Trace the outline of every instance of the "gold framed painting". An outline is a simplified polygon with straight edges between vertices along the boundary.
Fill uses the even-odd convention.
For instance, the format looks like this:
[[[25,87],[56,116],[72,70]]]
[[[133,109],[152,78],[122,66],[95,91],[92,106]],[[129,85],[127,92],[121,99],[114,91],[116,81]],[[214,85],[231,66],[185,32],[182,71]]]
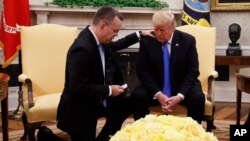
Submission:
[[[210,1],[211,7],[211,11],[249,11],[250,9],[250,0],[212,0]]]

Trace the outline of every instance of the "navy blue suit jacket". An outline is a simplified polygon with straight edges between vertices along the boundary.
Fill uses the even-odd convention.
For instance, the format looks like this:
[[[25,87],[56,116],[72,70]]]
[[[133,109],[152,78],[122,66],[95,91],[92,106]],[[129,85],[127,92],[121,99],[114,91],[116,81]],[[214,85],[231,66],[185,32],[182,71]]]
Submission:
[[[106,69],[113,70],[113,78],[108,81],[104,79],[103,70],[102,66],[101,59],[96,41],[93,35],[88,28],[83,29],[72,45],[69,50],[67,55],[65,80],[65,84],[58,108],[57,116],[58,122],[58,127],[63,130],[72,132],[76,133],[80,133],[85,127],[83,126],[97,118],[98,105],[101,100],[109,97],[109,89],[108,85],[115,84],[123,84],[122,76],[118,67],[114,59],[112,54],[116,51],[126,48],[133,44],[138,42],[139,40],[135,33],[128,35],[118,41],[107,44],[103,44],[105,51]]]
[[[170,66],[170,70],[172,95],[176,95],[180,93],[186,96],[191,88],[197,83],[200,83],[198,79],[199,73],[199,67],[198,56],[196,48],[196,42],[194,37],[186,33],[176,30],[173,35],[171,47]],[[162,43],[155,38],[150,37],[146,36],[141,38],[140,45],[138,60],[137,65],[137,74],[143,86],[145,86],[150,92],[153,95],[162,90],[163,86],[163,74],[164,76],[163,67],[163,62]]]

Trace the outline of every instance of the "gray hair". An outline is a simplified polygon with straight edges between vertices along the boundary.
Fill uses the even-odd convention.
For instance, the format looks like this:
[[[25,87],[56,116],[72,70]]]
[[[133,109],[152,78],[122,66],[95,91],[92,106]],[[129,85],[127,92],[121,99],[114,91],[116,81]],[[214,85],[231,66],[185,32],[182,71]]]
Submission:
[[[154,24],[156,24],[161,25],[166,24],[174,28],[176,27],[176,23],[175,18],[173,13],[169,10],[165,11],[167,10],[162,10],[155,12],[153,15],[152,20]]]

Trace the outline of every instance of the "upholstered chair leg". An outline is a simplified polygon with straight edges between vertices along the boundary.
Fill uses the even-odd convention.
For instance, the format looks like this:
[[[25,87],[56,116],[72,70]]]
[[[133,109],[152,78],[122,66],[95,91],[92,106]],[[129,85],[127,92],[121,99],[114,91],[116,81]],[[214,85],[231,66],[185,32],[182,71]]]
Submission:
[[[214,124],[214,119],[213,117],[212,122],[211,129],[216,129],[216,126]]]
[[[214,124],[214,116],[215,110],[215,106],[213,106],[213,110],[212,113],[213,111],[212,117],[213,117],[212,121],[212,125],[211,129],[216,129],[216,126]]]
[[[212,115],[210,116],[206,116],[205,114],[204,118],[204,122],[205,120],[207,124],[207,128],[206,131],[211,132],[212,129],[216,129],[216,126],[214,124],[214,120],[215,106],[213,106],[212,113]]]
[[[212,116],[207,116],[205,120],[207,124],[207,129],[206,130],[207,132],[211,132],[212,127],[214,126],[213,123],[214,120]]]
[[[28,134],[27,129],[27,118],[25,113],[23,113],[22,116],[22,121],[24,129],[24,133],[22,137],[21,136],[20,140],[27,140],[27,132]]]

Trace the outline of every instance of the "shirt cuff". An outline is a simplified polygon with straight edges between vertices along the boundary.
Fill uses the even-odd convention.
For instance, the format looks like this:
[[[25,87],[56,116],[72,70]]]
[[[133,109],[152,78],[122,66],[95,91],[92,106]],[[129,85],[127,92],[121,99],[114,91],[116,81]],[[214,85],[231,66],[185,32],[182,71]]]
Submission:
[[[142,34],[141,31],[136,31],[136,34],[139,40],[140,40]]]
[[[177,96],[180,96],[183,101],[185,97],[183,94],[179,93],[178,92]]]
[[[113,95],[112,94],[112,90],[110,85],[109,87],[109,96]]]
[[[161,91],[159,91],[154,95],[153,99],[158,99],[156,98],[160,93]]]

